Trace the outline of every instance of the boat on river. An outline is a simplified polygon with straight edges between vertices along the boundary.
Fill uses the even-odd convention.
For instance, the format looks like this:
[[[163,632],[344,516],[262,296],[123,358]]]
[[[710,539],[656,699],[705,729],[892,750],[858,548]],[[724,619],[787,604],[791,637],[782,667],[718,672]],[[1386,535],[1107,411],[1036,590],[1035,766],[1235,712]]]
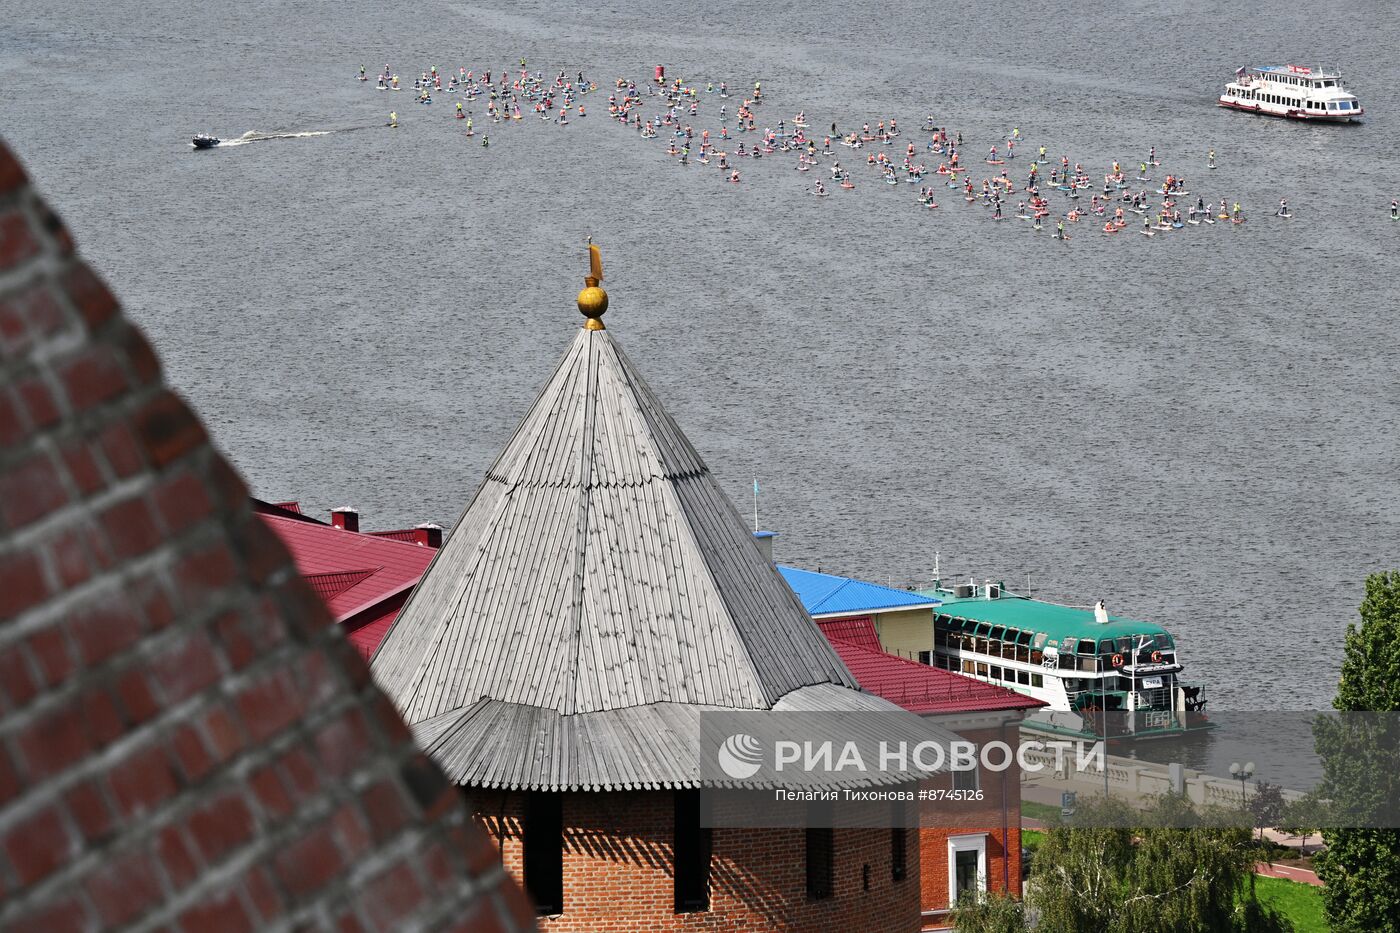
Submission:
[[[1024,727],[1066,735],[1095,736],[1107,733],[1114,738],[1169,737],[1212,727],[1205,715],[1204,685],[1180,679],[1184,667],[1175,638],[1161,625],[1109,614],[1101,602],[1092,608],[1067,606],[1018,595],[991,581],[946,586],[940,581],[916,592],[941,601],[934,609],[934,650],[930,660],[935,666],[1020,692],[1048,703],[1048,709],[1027,717]]]
[[[1218,105],[1225,108],[1298,120],[1329,122],[1349,122],[1357,120],[1365,113],[1357,97],[1346,90],[1337,71],[1308,66],[1282,65],[1239,69],[1218,98]]]

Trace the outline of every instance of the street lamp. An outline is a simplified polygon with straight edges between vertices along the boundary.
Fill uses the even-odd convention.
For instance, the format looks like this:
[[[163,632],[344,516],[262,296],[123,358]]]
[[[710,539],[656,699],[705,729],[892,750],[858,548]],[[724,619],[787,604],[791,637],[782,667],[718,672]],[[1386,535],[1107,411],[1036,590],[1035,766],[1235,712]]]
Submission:
[[[1246,787],[1245,782],[1254,775],[1255,765],[1252,761],[1245,763],[1242,767],[1238,762],[1230,763],[1229,772],[1231,777],[1239,780],[1241,784],[1242,803],[1242,807],[1247,805]]]

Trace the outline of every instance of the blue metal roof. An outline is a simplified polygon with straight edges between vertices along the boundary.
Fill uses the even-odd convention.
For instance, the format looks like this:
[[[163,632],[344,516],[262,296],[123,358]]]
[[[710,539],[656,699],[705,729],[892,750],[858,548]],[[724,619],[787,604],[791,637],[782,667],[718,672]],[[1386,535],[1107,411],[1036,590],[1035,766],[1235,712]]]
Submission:
[[[778,570],[811,616],[845,613],[872,612],[934,606],[939,604],[940,600],[921,594],[865,582],[845,577],[779,565]]]

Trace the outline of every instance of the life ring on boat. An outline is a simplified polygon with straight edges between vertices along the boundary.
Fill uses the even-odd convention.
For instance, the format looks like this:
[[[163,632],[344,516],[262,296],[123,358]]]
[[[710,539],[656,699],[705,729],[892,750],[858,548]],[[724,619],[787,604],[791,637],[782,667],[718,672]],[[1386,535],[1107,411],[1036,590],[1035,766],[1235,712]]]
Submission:
[[[1114,654],[1111,660],[1112,667],[1118,668],[1123,666],[1124,662],[1123,656],[1120,654]]]
[[[1151,660],[1155,663],[1161,663],[1163,658],[1162,652],[1159,650],[1154,650],[1151,655]]]

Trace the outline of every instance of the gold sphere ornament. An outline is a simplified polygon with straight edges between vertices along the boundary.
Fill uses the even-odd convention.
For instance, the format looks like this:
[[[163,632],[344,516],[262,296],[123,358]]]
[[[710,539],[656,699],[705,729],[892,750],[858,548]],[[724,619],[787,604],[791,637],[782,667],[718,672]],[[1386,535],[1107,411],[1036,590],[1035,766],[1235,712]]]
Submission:
[[[606,292],[596,284],[591,284],[580,291],[577,298],[577,304],[580,311],[584,316],[593,319],[601,318],[608,306],[608,297]]]

